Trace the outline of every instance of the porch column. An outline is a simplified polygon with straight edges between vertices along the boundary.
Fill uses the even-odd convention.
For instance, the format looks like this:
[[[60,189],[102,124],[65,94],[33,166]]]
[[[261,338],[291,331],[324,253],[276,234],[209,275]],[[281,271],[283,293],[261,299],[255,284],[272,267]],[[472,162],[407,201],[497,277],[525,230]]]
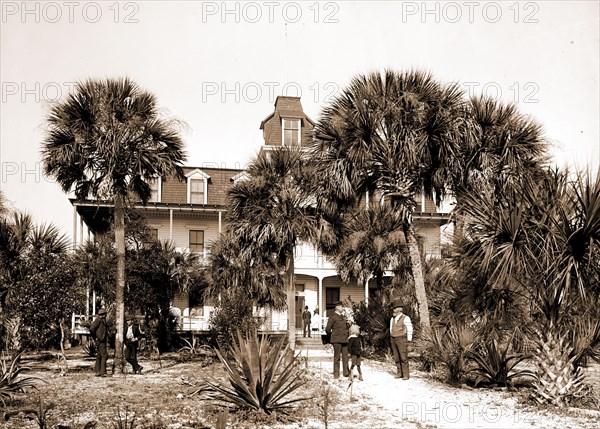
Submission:
[[[73,208],[73,227],[72,244],[73,250],[76,248],[77,244],[77,211],[75,205]]]
[[[368,307],[369,299],[369,279],[367,279],[364,286],[365,288],[365,303]]]
[[[169,209],[169,239],[172,243],[173,239],[173,209]]]
[[[319,285],[318,286],[318,304],[319,312],[321,320],[323,320],[323,301],[322,297],[323,279],[320,275],[318,278]],[[319,330],[321,330],[321,327],[319,327]]]
[[[84,227],[83,219],[81,216],[79,219],[79,233],[80,237],[79,242],[80,245],[83,244],[84,240],[83,235],[83,225]]]
[[[220,235],[222,231],[222,213],[220,210],[218,213],[218,231]]]

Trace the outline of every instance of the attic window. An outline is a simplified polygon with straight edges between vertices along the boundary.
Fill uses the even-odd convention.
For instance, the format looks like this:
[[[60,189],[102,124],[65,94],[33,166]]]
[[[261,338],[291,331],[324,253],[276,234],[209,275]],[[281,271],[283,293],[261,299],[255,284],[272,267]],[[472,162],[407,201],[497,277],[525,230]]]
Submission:
[[[189,183],[190,185],[190,203],[195,204],[205,204],[205,179],[190,179]]]
[[[187,174],[187,200],[188,204],[207,204],[207,193],[209,176],[200,170],[197,169]]]
[[[282,127],[283,137],[282,135],[283,146],[300,146],[300,140],[301,130],[300,119],[288,119],[282,118]]]

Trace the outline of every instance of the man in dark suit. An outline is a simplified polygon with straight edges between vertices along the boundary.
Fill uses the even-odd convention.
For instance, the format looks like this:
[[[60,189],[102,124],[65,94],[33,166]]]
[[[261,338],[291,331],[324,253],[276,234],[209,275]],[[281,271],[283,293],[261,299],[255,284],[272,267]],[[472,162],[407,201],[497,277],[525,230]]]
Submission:
[[[308,332],[308,337],[311,337],[311,313],[309,309],[306,305],[304,311],[302,315],[303,329],[303,337],[306,337]]]
[[[96,351],[95,376],[106,377],[106,364],[108,356],[107,345],[108,336],[107,334],[106,319],[107,311],[102,307],[98,312],[96,318],[90,327],[90,332],[91,338],[95,341]]]
[[[347,320],[343,313],[343,306],[341,302],[337,302],[335,305],[335,313],[329,317],[326,328],[326,333],[330,335],[330,341],[334,348],[333,367],[333,372],[334,378],[339,378],[340,372],[339,368],[340,356],[342,361],[344,378],[349,376],[348,355],[348,344],[349,332]]]

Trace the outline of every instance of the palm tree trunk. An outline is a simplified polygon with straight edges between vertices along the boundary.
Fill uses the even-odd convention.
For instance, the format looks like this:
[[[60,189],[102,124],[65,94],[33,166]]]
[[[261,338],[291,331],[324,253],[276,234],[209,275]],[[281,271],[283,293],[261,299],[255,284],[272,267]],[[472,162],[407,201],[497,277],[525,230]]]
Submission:
[[[412,268],[412,272],[415,285],[415,293],[418,305],[419,316],[422,336],[429,336],[431,329],[429,315],[428,304],[424,282],[423,269],[422,271],[421,257],[413,225],[409,224],[405,230],[406,241],[408,245]]]
[[[285,275],[284,283],[286,288],[288,316],[288,344],[291,351],[295,351],[296,339],[296,330],[295,323],[296,325],[295,292],[294,269],[294,254],[293,249],[287,252],[287,269]]]
[[[115,303],[116,305],[116,319],[115,360],[114,358],[115,371],[123,372],[123,364],[122,366],[123,354],[124,308],[125,272],[125,242],[124,219],[124,211],[123,196],[118,194],[115,197],[115,210],[114,214],[115,220],[114,224],[117,264]]]

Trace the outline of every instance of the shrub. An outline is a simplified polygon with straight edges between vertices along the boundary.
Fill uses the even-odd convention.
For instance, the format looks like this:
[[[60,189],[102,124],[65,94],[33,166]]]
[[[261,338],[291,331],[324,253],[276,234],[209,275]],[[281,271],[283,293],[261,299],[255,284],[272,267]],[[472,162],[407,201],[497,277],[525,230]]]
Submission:
[[[352,308],[354,321],[361,329],[361,336],[363,341],[363,345],[366,351],[371,351],[380,356],[384,356],[386,352],[390,349],[389,325],[392,314],[390,300],[385,292],[381,291],[377,291],[369,300],[368,306],[363,302],[356,303],[352,302]]]
[[[294,356],[286,363],[286,357],[285,336],[272,343],[266,334],[259,340],[256,330],[245,340],[239,330],[237,334],[238,339],[232,348],[232,363],[220,351],[216,351],[218,358],[224,366],[227,373],[231,387],[223,386],[218,382],[207,381],[203,392],[210,398],[230,404],[242,409],[248,409],[260,411],[269,415],[276,411],[288,415],[292,404],[311,398],[289,398],[290,394],[303,386],[305,382],[302,378],[296,362],[298,355]]]
[[[235,294],[231,296],[224,294],[219,305],[212,313],[209,322],[210,327],[209,338],[209,343],[212,347],[220,350],[227,354],[230,350],[232,341],[235,341],[237,330],[241,331],[242,335],[246,336],[258,329],[262,323],[262,318],[253,316],[252,312],[253,306],[253,302],[242,294]]]

